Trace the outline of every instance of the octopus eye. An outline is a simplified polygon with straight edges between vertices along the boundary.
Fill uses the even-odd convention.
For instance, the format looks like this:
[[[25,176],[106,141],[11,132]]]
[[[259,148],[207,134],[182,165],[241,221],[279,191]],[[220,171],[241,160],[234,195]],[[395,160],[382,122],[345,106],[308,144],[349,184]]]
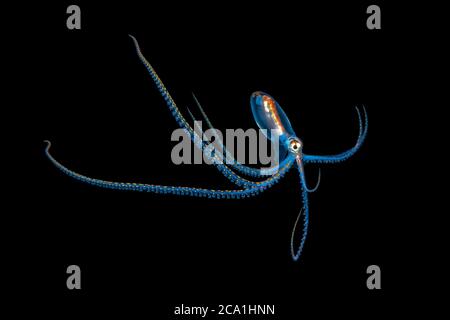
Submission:
[[[296,140],[292,140],[290,143],[290,148],[293,152],[297,152],[299,151],[301,147],[301,143],[300,142]]]

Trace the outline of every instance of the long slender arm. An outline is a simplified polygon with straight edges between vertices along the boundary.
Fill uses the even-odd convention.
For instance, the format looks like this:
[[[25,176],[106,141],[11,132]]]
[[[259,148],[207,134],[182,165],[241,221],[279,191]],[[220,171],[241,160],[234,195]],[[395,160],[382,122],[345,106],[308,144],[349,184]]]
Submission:
[[[259,182],[259,185],[255,187],[238,190],[218,190],[199,188],[183,187],[134,183],[114,182],[98,179],[91,178],[77,173],[67,168],[53,158],[49,151],[51,145],[50,141],[45,141],[47,145],[45,152],[46,155],[53,164],[64,173],[69,176],[84,183],[94,185],[98,187],[111,189],[126,190],[157,193],[168,194],[183,195],[195,197],[220,198],[242,198],[256,195],[272,186],[282,178],[292,165],[294,161],[292,160],[289,165],[284,167],[276,174],[267,180]]]
[[[302,183],[304,190],[310,193],[317,191],[318,188],[320,184],[321,178],[321,171],[319,167],[318,179],[314,188],[308,188],[307,185],[305,176],[303,163],[300,156],[297,156],[296,159],[297,165]]]
[[[303,159],[304,163],[332,163],[344,161],[356,153],[363,143],[367,135],[368,124],[368,120],[366,111],[363,106],[364,116],[364,125],[362,120],[361,113],[357,107],[356,110],[358,114],[359,122],[359,135],[356,144],[350,149],[344,152],[338,154],[332,155],[311,155],[303,154]]]
[[[136,39],[131,35],[129,35],[133,41],[138,57],[147,69],[151,77],[163,98],[164,98],[168,107],[179,126],[185,130],[197,147],[202,148],[203,141],[188,123],[179,110],[175,102],[154,69],[153,68],[143,55]],[[221,162],[219,158],[216,155],[217,159],[211,161],[222,174],[232,182],[241,187],[248,188],[253,187],[260,183],[250,181],[238,175]],[[200,140],[201,145],[196,144]]]
[[[297,166],[299,173],[301,191],[302,195],[303,206],[299,213],[293,228],[291,236],[291,254],[294,261],[298,261],[302,253],[307,236],[309,221],[309,212],[308,197],[308,193],[305,180],[304,181],[304,176],[301,171],[302,169],[298,164]],[[297,250],[294,249],[294,238],[295,232],[297,228],[297,225],[302,215],[303,215],[303,226],[302,235]]]

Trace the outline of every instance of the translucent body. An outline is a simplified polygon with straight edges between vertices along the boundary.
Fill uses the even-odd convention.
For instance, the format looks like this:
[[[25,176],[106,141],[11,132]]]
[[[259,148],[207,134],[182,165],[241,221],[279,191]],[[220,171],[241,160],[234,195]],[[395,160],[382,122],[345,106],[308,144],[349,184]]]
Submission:
[[[272,134],[271,130],[275,130],[275,132],[280,138],[281,146],[287,141],[289,137],[294,137],[296,136],[288,118],[283,110],[277,102],[269,95],[258,90],[251,95],[250,102],[253,115],[256,122],[260,129],[265,129],[264,133],[267,138],[272,141],[276,138]]]

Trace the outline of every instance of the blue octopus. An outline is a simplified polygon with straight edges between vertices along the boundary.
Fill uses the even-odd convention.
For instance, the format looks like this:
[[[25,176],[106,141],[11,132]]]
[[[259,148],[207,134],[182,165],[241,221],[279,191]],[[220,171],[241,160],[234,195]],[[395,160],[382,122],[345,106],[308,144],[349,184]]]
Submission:
[[[363,106],[364,117],[361,116],[360,109],[356,108],[359,120],[359,135],[355,145],[350,149],[342,153],[331,155],[310,155],[303,153],[303,142],[295,133],[285,113],[278,103],[268,94],[259,91],[252,94],[250,100],[251,107],[254,118],[260,129],[271,130],[276,130],[279,134],[276,138],[279,142],[280,150],[284,150],[286,155],[277,166],[266,168],[252,168],[235,161],[226,164],[215,154],[209,153],[205,155],[223,175],[240,188],[233,190],[218,190],[201,188],[118,182],[107,181],[88,177],[77,173],[67,168],[53,158],[49,151],[51,145],[50,141],[46,140],[47,146],[44,153],[52,163],[65,174],[82,182],[103,188],[177,195],[181,196],[202,197],[220,199],[237,199],[255,196],[271,187],[276,183],[296,164],[299,175],[303,206],[295,222],[291,237],[291,254],[294,261],[299,260],[307,237],[309,218],[308,193],[316,191],[320,182],[320,169],[316,186],[312,189],[307,187],[304,171],[304,164],[311,163],[334,163],[344,161],[353,156],[363,143],[367,135],[368,121],[366,111]],[[147,69],[157,88],[164,99],[170,111],[180,127],[189,135],[196,145],[204,151],[207,143],[199,139],[198,132],[191,127],[181,113],[166,88],[153,68],[142,54],[137,40],[131,35],[138,56]],[[294,247],[294,236],[297,225],[303,212],[303,233],[296,251]],[[194,95],[195,102],[209,127],[213,127],[200,104]],[[235,172],[254,178],[260,178],[260,181],[254,181],[243,177]],[[267,138],[272,141],[276,136],[266,134]],[[222,143],[226,157],[231,156]],[[195,120],[190,110],[189,115]]]

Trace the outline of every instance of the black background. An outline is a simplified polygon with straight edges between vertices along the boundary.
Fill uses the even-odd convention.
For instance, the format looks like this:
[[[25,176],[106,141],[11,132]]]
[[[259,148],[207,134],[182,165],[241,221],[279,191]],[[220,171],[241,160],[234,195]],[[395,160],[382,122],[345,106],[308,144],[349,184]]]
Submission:
[[[18,112],[26,114],[15,135],[28,156],[17,159],[29,181],[16,202],[16,220],[26,238],[16,256],[24,258],[23,275],[34,264],[37,276],[31,294],[46,301],[38,306],[57,316],[96,314],[102,316],[122,314],[134,319],[138,314],[148,318],[173,319],[174,307],[181,304],[201,305],[226,304],[275,304],[279,319],[293,319],[309,312],[360,317],[385,313],[405,291],[406,274],[399,260],[406,250],[399,224],[405,214],[398,193],[400,153],[398,119],[405,111],[400,94],[409,60],[402,47],[409,31],[395,19],[401,11],[382,3],[382,30],[366,29],[366,4],[292,4],[288,2],[254,2],[245,5],[231,2],[192,5],[147,3],[97,4],[80,2],[82,30],[66,29],[67,3],[38,7],[44,15],[27,21],[40,27],[30,31],[22,64],[25,70],[31,58],[34,72],[21,79],[31,90],[17,97]],[[292,227],[301,205],[298,175],[294,169],[279,184],[255,198],[240,200],[213,200],[105,190],[82,184],[60,173],[44,156],[45,139],[52,140],[52,155],[69,168],[87,176],[114,181],[221,188],[233,187],[213,166],[172,165],[170,133],[178,127],[136,54],[129,33],[136,37],[146,58],[150,61],[185,115],[187,106],[195,110],[191,92],[195,92],[216,128],[255,128],[249,104],[250,93],[260,90],[270,93],[281,104],[308,154],[335,153],[351,148],[358,134],[355,106],[365,105],[369,116],[369,137],[356,155],[342,164],[322,165],[322,181],[319,190],[310,196],[310,230],[300,263],[291,260],[289,243]],[[82,269],[82,291],[66,289],[66,268],[73,263]],[[368,291],[366,268],[373,263],[382,269],[382,290]],[[314,181],[318,165],[307,165],[305,174]]]

